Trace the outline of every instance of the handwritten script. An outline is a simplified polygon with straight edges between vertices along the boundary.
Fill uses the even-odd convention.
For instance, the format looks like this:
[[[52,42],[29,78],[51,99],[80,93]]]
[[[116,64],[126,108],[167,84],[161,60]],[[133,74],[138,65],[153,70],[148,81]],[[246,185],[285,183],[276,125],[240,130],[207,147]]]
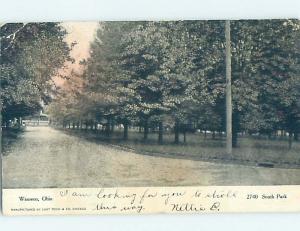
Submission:
[[[95,205],[94,210],[101,212],[109,211],[122,212],[129,212],[140,213],[144,211],[149,207],[152,208],[156,206],[161,206],[173,212],[191,212],[214,211],[219,211],[221,206],[221,201],[218,199],[233,199],[237,197],[237,192],[230,190],[214,190],[207,192],[203,192],[199,190],[193,191],[189,191],[182,189],[176,189],[165,191],[158,190],[155,188],[145,188],[144,190],[140,190],[129,192],[125,190],[100,188],[95,194],[89,193],[83,193],[80,188],[79,191],[67,189],[59,192],[61,197],[85,198],[90,197],[96,199],[97,203]],[[201,203],[201,200],[196,199],[211,199],[206,203]],[[195,201],[192,203],[189,201]]]
[[[300,206],[295,206],[294,199],[299,198],[300,191],[289,189],[294,186],[233,186],[208,186],[206,187],[148,187],[126,188],[76,188],[54,189],[3,189],[3,210],[5,214],[14,215],[75,214],[132,214],[155,213],[196,213],[219,212],[258,211],[281,211],[285,206],[289,206],[294,209],[286,211],[300,211]]]

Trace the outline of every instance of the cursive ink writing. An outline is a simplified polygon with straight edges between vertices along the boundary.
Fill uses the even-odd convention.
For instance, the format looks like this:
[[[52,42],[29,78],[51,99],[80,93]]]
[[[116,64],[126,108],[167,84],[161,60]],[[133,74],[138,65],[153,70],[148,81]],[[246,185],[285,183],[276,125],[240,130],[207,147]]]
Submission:
[[[104,189],[103,188],[98,192],[97,197],[99,199],[130,199],[130,203],[133,204],[135,202],[137,195],[136,193],[121,194],[117,189],[112,193],[106,193]]]
[[[199,212],[204,211],[207,209],[201,205],[197,205],[197,207],[195,204],[189,203],[184,203],[182,204],[171,204],[172,208],[171,210],[173,211],[180,212]]]

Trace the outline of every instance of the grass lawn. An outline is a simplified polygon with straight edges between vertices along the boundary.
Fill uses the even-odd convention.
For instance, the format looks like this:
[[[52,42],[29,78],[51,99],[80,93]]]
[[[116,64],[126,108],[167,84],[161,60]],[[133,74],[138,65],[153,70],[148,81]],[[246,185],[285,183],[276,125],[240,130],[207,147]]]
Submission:
[[[239,137],[238,142],[238,147],[233,149],[233,154],[229,156],[225,154],[225,137],[216,136],[216,139],[212,139],[210,134],[205,138],[203,134],[199,133],[187,133],[187,143],[182,143],[183,135],[180,136],[181,142],[180,144],[174,144],[174,134],[165,132],[164,137],[164,144],[160,145],[157,144],[158,137],[158,133],[149,133],[148,140],[143,142],[143,134],[135,130],[129,130],[129,137],[127,141],[122,140],[123,134],[122,130],[116,129],[109,139],[103,133],[99,132],[67,129],[65,131],[70,134],[78,136],[90,140],[116,146],[116,147],[134,151],[134,152],[147,155],[159,156],[197,160],[217,162],[228,163],[234,163],[259,166],[271,167],[294,168],[300,168],[300,142],[293,142],[293,147],[289,150],[287,141],[285,138],[269,139],[265,137],[253,137],[247,136]]]

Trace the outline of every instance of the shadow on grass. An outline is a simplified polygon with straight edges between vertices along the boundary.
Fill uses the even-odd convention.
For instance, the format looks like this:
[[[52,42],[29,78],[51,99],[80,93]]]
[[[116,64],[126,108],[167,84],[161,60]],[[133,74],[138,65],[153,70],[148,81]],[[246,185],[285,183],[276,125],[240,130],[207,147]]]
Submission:
[[[2,135],[1,140],[2,144],[1,147],[2,148],[1,152],[3,156],[9,155],[8,154],[10,150],[11,146],[11,145],[17,141],[21,133],[22,134],[24,132],[24,128],[4,128],[6,127],[2,128]]]
[[[143,134],[136,131],[130,131],[128,140],[124,141],[122,131],[116,131],[109,137],[105,136],[104,132],[67,129],[58,129],[70,135],[79,137],[83,139],[103,145],[107,145],[116,149],[128,151],[143,155],[164,157],[169,158],[183,159],[197,161],[202,161],[225,164],[234,164],[270,168],[300,168],[300,156],[298,156],[299,150],[299,143],[292,151],[287,149],[286,142],[283,140],[280,141],[256,139],[252,139],[248,137],[243,137],[239,138],[240,146],[234,150],[232,155],[225,154],[225,138],[212,139],[206,138],[199,134],[189,134],[188,139],[188,143],[175,144],[173,140],[174,134],[168,133],[164,134],[164,142],[161,146],[157,142],[157,133],[151,133],[146,141],[142,139]]]

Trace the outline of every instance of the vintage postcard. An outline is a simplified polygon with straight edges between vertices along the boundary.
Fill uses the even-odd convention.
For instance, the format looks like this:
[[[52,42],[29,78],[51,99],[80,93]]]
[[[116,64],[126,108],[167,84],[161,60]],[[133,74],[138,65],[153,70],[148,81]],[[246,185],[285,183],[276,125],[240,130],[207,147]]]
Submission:
[[[274,19],[270,20],[192,20],[170,21],[113,21],[91,22],[0,23],[1,47],[0,77],[1,81],[1,130],[2,194],[3,214],[8,215],[118,214],[176,213],[255,212],[300,212],[300,21],[296,19]]]

